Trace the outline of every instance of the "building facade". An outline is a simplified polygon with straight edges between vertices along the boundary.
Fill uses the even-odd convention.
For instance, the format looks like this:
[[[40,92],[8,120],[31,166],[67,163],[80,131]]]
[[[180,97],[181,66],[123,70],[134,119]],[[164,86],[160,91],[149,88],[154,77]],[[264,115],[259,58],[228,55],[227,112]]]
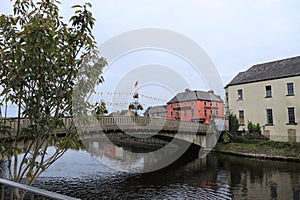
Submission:
[[[163,106],[154,106],[148,107],[144,113],[144,116],[152,118],[162,118],[166,119],[167,117],[167,106],[165,105],[161,105]]]
[[[250,121],[254,123],[259,123],[262,127],[262,132],[264,136],[276,141],[295,141],[300,142],[300,124],[298,124],[300,115],[300,57],[294,57],[296,58],[291,58],[267,63],[255,65],[246,71],[240,73],[225,87],[226,93],[226,99],[228,107],[228,111],[234,114],[239,118],[240,130],[247,130],[247,123]]]
[[[207,92],[201,91],[192,91],[186,88],[185,92],[178,94],[170,100],[167,104],[167,119],[172,120],[189,121],[198,122],[206,124],[210,124],[211,120],[215,120],[220,119],[224,120],[224,104],[221,98],[212,91]]]

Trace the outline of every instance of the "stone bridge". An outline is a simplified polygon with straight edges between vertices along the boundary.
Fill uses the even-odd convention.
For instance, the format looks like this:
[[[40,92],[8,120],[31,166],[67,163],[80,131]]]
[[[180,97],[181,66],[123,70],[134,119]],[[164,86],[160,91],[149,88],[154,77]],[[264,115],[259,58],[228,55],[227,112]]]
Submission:
[[[95,137],[97,134],[104,133],[111,136],[116,135],[121,133],[142,138],[157,137],[169,139],[174,138],[192,143],[205,148],[211,148],[215,143],[218,138],[217,132],[213,126],[199,123],[179,121],[170,120],[159,118],[154,118],[135,116],[102,116],[97,118],[91,117],[83,121],[75,118],[63,118],[64,128],[58,129],[54,132],[57,134],[64,134],[66,129],[75,127],[79,133],[81,138]],[[17,130],[17,118],[7,118],[5,124],[11,126],[12,130]],[[29,126],[30,121],[27,119],[21,119],[20,123],[21,127]]]

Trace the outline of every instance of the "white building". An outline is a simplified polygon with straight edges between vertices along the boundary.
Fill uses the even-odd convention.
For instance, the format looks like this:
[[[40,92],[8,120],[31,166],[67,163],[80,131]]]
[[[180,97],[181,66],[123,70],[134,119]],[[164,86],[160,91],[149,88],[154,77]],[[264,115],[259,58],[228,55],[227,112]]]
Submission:
[[[247,129],[248,120],[254,123],[259,123],[262,127],[262,132],[264,135],[272,140],[281,141],[295,141],[300,142],[300,69],[300,56],[282,60],[267,63],[255,65],[246,71],[240,73],[225,87],[226,91],[226,99],[228,107],[228,111],[234,114],[238,117],[240,125],[240,130]]]

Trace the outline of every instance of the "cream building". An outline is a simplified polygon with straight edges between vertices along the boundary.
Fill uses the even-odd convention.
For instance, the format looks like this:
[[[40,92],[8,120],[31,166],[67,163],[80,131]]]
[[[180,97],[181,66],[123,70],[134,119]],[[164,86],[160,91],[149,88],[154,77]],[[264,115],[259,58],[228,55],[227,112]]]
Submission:
[[[238,117],[240,125],[240,130],[247,129],[248,120],[254,123],[259,123],[262,127],[262,132],[264,135],[272,140],[281,141],[295,141],[300,142],[300,60],[300,56],[282,60],[267,63],[255,65],[246,71],[240,73],[225,87],[226,91],[226,99],[228,107],[228,111],[234,114]]]

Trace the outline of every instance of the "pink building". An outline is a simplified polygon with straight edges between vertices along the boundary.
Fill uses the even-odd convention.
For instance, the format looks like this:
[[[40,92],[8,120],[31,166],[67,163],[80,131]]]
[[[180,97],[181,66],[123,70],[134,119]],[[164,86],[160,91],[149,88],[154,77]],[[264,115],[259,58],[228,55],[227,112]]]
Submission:
[[[221,98],[212,91],[205,92],[203,91],[192,91],[186,88],[185,92],[180,93],[171,99],[167,104],[167,118],[171,120],[190,121],[199,122],[201,123],[210,124],[212,120],[220,119],[224,120],[224,104]]]

